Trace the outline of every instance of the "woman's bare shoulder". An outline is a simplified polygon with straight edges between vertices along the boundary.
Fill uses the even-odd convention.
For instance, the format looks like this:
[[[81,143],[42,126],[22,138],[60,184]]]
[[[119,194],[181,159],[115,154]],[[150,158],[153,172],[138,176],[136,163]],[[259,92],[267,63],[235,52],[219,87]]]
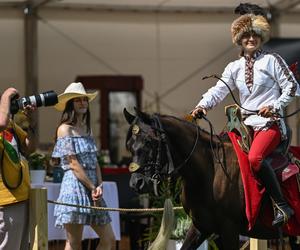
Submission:
[[[57,137],[61,137],[70,136],[72,135],[73,126],[68,124],[62,123],[64,124],[61,124],[58,128],[57,133]]]

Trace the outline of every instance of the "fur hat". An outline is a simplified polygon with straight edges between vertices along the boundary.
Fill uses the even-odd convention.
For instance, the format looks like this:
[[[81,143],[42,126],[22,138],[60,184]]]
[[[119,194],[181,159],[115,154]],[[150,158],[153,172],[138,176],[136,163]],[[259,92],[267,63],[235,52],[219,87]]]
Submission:
[[[232,39],[233,43],[238,45],[239,44],[243,34],[247,32],[253,32],[260,36],[262,39],[262,43],[266,43],[269,39],[270,35],[270,26],[266,18],[261,15],[249,14],[245,14],[235,19],[231,26]]]
[[[90,103],[97,95],[98,93],[97,91],[92,93],[87,93],[82,83],[80,82],[74,82],[70,84],[69,85],[65,90],[64,93],[60,94],[58,97],[58,102],[54,107],[59,111],[64,111],[65,107],[67,102],[72,99],[78,97],[87,97]]]

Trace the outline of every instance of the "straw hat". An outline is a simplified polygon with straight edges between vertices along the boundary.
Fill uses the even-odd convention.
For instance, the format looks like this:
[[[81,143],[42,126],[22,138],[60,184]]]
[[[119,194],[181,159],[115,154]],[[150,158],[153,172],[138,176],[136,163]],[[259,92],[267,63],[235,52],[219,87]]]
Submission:
[[[65,107],[67,102],[72,99],[78,97],[87,97],[90,103],[97,95],[98,93],[98,91],[96,91],[92,93],[87,93],[82,83],[80,82],[73,82],[65,89],[64,93],[60,94],[58,97],[58,102],[54,107],[59,111],[64,111]]]
[[[244,14],[236,19],[232,24],[231,28],[232,38],[233,43],[238,45],[239,44],[243,34],[247,32],[253,32],[259,35],[262,39],[262,43],[264,43],[268,41],[270,36],[270,26],[266,18],[261,15],[249,14]]]

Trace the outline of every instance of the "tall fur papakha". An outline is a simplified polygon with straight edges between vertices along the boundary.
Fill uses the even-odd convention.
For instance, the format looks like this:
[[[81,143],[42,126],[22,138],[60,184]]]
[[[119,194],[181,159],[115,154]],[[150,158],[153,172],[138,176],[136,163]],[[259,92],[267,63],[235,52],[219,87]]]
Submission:
[[[260,36],[262,39],[262,43],[266,43],[269,39],[270,35],[270,26],[268,22],[264,17],[260,15],[250,14],[244,14],[235,20],[232,24],[231,29],[232,39],[233,43],[239,45],[243,34],[247,32],[253,32]]]
[[[255,4],[245,3],[241,3],[235,8],[234,13],[237,14],[243,15],[245,14],[249,14],[260,15],[266,18],[267,18],[267,14],[266,10],[259,6]]]

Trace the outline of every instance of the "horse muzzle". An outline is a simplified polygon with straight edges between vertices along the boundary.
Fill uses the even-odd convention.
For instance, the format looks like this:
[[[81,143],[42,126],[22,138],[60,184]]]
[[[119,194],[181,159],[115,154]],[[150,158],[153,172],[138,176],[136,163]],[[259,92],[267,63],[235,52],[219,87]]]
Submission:
[[[137,192],[140,193],[147,193],[149,188],[148,187],[148,183],[145,176],[139,173],[132,173],[130,178],[129,185],[129,186]]]

